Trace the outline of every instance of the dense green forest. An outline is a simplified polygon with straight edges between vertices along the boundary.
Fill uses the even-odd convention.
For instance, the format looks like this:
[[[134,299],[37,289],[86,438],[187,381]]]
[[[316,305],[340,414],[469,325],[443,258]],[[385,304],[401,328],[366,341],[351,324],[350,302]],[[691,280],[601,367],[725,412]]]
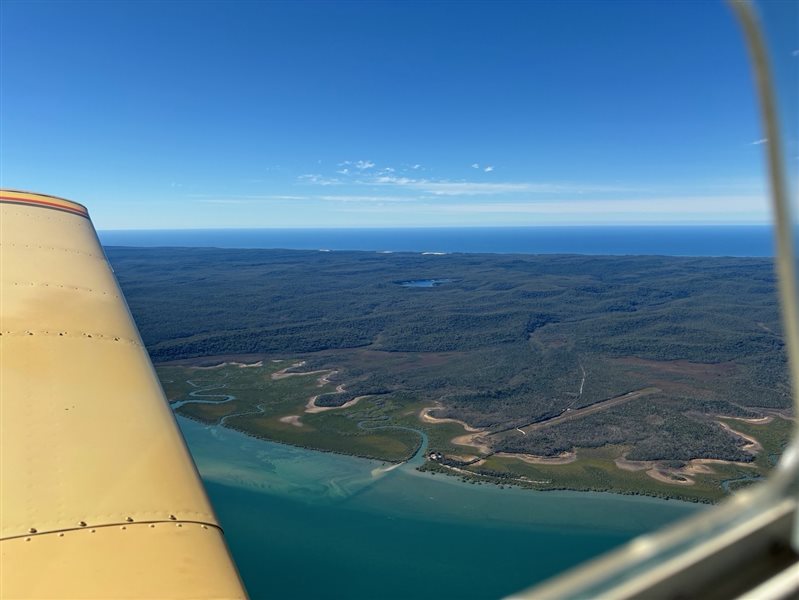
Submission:
[[[484,430],[493,451],[554,455],[574,448],[624,444],[631,460],[714,458],[752,460],[740,441],[715,420],[720,415],[748,417],[791,406],[772,263],[765,259],[721,258],[488,255],[289,251],[285,250],[156,249],[107,248],[107,252],[154,362],[238,354],[305,358],[304,369],[335,368],[334,382],[346,383],[346,393],[322,396],[318,405],[337,405],[362,394],[390,395],[398,402],[438,404],[435,416],[456,418]],[[538,430],[535,424],[649,386],[658,392]],[[421,279],[448,279],[434,287],[406,287],[401,283]]]

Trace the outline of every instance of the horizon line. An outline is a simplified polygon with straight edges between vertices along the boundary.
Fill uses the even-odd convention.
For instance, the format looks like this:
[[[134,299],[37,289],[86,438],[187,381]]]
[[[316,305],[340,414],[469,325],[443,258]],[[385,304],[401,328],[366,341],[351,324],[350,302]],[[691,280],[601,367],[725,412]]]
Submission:
[[[686,223],[671,223],[663,224],[641,223],[601,224],[587,224],[583,223],[569,224],[511,225],[416,225],[394,226],[379,225],[369,226],[356,225],[346,226],[298,226],[226,227],[136,228],[96,228],[97,232],[165,232],[198,231],[258,231],[262,230],[279,231],[326,230],[330,231],[343,230],[430,230],[453,229],[543,229],[566,228],[647,228],[661,229],[678,227],[697,228],[703,227],[724,228],[753,227],[773,228],[774,224],[770,222],[728,223],[703,223],[690,222]]]

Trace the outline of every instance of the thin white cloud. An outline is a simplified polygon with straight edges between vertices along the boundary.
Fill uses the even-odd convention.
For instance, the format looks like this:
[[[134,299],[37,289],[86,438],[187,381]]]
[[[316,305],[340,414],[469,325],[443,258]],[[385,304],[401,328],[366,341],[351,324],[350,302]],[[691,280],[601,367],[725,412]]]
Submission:
[[[255,200],[240,199],[230,198],[221,198],[217,199],[201,199],[197,201],[200,203],[207,204],[226,205],[253,204]]]
[[[200,203],[227,204],[252,204],[261,201],[283,200],[284,201],[295,201],[308,200],[313,198],[313,196],[292,195],[228,195],[224,196],[202,195],[188,195],[187,197],[191,198]]]
[[[792,56],[795,57],[799,57],[799,49],[797,49],[792,51]]]
[[[479,163],[473,163],[472,165],[471,163],[471,168],[476,169],[480,169],[480,167]]]
[[[406,177],[399,177],[387,175],[383,175],[376,177],[372,181],[360,182],[361,183],[367,183],[398,185],[400,186],[405,185],[410,185],[418,182],[417,180]]]
[[[412,171],[413,170],[419,170],[423,168],[421,164],[415,164],[411,166]]]
[[[421,182],[414,185],[413,187],[434,195],[441,196],[458,196],[491,195],[510,193],[516,193],[528,191],[535,191],[537,186],[533,184],[517,183],[451,182],[438,181],[434,182]],[[549,186],[543,186],[548,189],[543,191],[556,191]]]
[[[337,185],[342,183],[341,180],[334,178],[330,178],[317,174],[306,174],[300,175],[297,179],[302,183],[321,185]]]
[[[376,166],[374,162],[366,160],[360,160],[356,162],[355,161],[354,165],[357,169],[362,170],[367,170],[372,168]]]
[[[294,202],[307,201],[342,202],[351,203],[408,202],[414,202],[420,200],[420,196],[409,195],[405,196],[389,195],[346,195],[325,194],[317,195],[247,195],[217,196],[205,195],[195,196],[195,201],[200,203],[217,204],[257,204],[266,201],[290,201]]]
[[[352,203],[355,202],[371,203],[380,202],[413,202],[419,199],[413,196],[391,196],[369,195],[321,195],[309,198],[327,201]]]
[[[337,172],[336,173],[344,175],[348,175],[350,172],[348,168],[344,168],[340,170],[335,171]]]
[[[494,170],[494,166],[488,165],[490,166],[487,166],[483,169],[485,173],[491,172]]]
[[[512,182],[476,182],[416,179],[405,177],[379,176],[367,181],[361,181],[357,183],[383,185],[400,186],[438,196],[459,196],[492,195],[515,193],[543,193],[554,194],[575,193],[579,194],[588,193],[602,193],[635,191],[625,187],[587,184],[556,183]]]
[[[243,199],[253,200],[264,199],[298,198],[300,199],[308,196],[278,196],[271,194],[186,194],[184,197],[192,199],[214,199],[222,197],[224,198]]]
[[[342,207],[341,210],[410,216],[421,220],[427,215],[432,218],[445,216],[451,219],[479,220],[513,222],[520,218],[527,224],[662,224],[668,222],[697,223],[738,223],[769,222],[768,204],[762,196],[693,196],[688,197],[661,197],[624,200],[590,201],[575,199],[560,201],[530,202],[495,202],[457,203],[435,202],[413,204],[412,213],[407,208],[400,205],[353,207]]]
[[[766,138],[761,138],[763,139],[756,140],[751,143],[753,145],[760,145],[764,144],[768,142],[768,139]]]
[[[581,215],[604,214],[636,215],[659,214],[688,215],[713,213],[720,217],[727,217],[736,213],[762,213],[766,216],[768,205],[764,198],[756,196],[722,197],[667,197],[624,200],[593,200],[589,201],[577,199],[539,202],[464,203],[452,204],[443,203],[424,205],[435,212],[454,213],[507,213]]]

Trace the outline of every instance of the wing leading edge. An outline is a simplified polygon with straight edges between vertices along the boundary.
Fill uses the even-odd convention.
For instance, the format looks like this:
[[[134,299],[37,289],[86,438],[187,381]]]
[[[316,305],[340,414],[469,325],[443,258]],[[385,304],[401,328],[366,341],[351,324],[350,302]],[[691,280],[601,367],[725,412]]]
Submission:
[[[37,194],[0,190],[0,593],[3,598],[242,598],[246,596],[219,526],[111,268],[106,259],[86,209],[75,202]]]

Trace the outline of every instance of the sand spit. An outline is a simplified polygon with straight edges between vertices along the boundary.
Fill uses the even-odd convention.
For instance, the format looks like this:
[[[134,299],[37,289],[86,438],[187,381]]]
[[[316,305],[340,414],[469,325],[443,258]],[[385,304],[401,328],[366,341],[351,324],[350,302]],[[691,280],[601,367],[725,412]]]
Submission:
[[[669,484],[685,486],[695,485],[695,481],[692,478],[681,475],[672,470],[660,469],[651,469],[646,471],[646,474],[656,480]]]
[[[734,417],[723,415],[716,415],[720,418],[730,420],[734,420],[749,423],[755,425],[765,425],[777,418],[789,421],[796,421],[791,409],[762,409],[759,411],[766,416],[755,418]]]
[[[447,457],[464,463],[472,463],[479,460],[479,456],[469,454],[465,455],[448,454]]]
[[[274,381],[290,377],[314,375],[322,374],[318,380],[318,386],[321,387],[331,383],[330,379],[339,372],[336,370],[323,369],[314,371],[302,372],[288,372],[289,369],[301,367],[307,363],[304,361],[300,361],[272,374],[271,377]],[[355,405],[364,398],[370,397],[368,395],[364,395],[356,397],[339,406],[317,406],[316,401],[319,395],[313,395],[306,404],[304,412],[310,414],[319,413],[334,410],[341,410]],[[338,384],[334,392],[340,394],[345,392],[345,384]],[[284,422],[290,422],[298,426],[302,426],[302,423],[285,420],[291,418],[289,416],[279,419]]]
[[[325,369],[305,372],[287,372],[291,369],[302,367],[306,364],[305,361],[300,361],[276,372],[271,375],[271,380],[279,380],[290,377],[314,375],[322,373],[330,373],[330,371]]]
[[[300,416],[296,415],[290,415],[279,418],[279,421],[285,423],[293,425],[297,427],[303,427],[304,425],[300,420]]]
[[[317,371],[310,372],[307,374],[325,373],[318,380],[318,387],[322,387],[325,385],[331,384],[331,378],[340,372],[337,370],[321,370]],[[346,390],[344,384],[339,384],[336,388],[334,393],[342,393]]]
[[[283,369],[272,374],[271,377],[274,380],[278,380],[290,377],[305,376],[312,375],[323,374],[318,380],[319,388],[330,383],[330,378],[339,372],[337,370],[323,369],[301,372],[287,372],[291,369],[300,367],[304,365],[306,361],[302,361],[291,365]]]
[[[746,442],[743,447],[743,450],[752,454],[756,454],[762,450],[763,448],[759,441],[755,438],[751,436],[738,431],[732,428],[728,425],[720,421],[716,421],[720,426],[728,432],[742,439]]]
[[[489,454],[493,451],[483,436],[485,432],[479,431],[480,432],[458,436],[452,439],[451,442],[456,445],[471,447],[476,449],[483,454]]]
[[[661,482],[676,485],[693,485],[696,481],[689,476],[689,469],[685,468],[675,469],[658,467],[656,461],[633,461],[629,460],[623,455],[614,461],[618,468],[627,471],[645,471],[647,475]],[[695,472],[712,472],[712,470],[702,471],[698,467]],[[696,474],[692,471],[690,474]]]
[[[231,362],[223,362],[216,365],[208,366],[195,366],[191,368],[199,370],[213,370],[222,368],[228,366],[235,366],[239,368],[243,368],[262,367],[264,361],[260,360],[254,363],[246,363],[233,361]]]
[[[635,461],[627,459],[625,454],[615,460],[616,466],[620,469],[630,471],[646,471],[647,475],[661,482],[677,485],[693,485],[695,482],[692,476],[703,474],[715,474],[712,465],[733,465],[739,467],[753,468],[757,467],[752,463],[719,459],[699,458],[686,461],[683,467],[677,468],[660,467],[658,461]],[[757,439],[734,429],[722,421],[715,421],[729,433],[744,440],[743,450],[755,455],[764,449]],[[731,419],[754,424],[767,424],[773,420],[774,415],[754,418],[724,417],[726,419]]]
[[[627,459],[625,454],[614,460],[617,467],[620,469],[628,471],[638,471],[652,468],[655,462],[651,461],[632,461]]]
[[[332,410],[341,410],[356,405],[361,400],[370,396],[368,395],[362,395],[364,396],[359,396],[352,399],[339,406],[317,406],[315,403],[318,396],[311,397],[305,407],[305,412],[311,414],[324,412]]]
[[[716,417],[721,419],[738,421],[754,425],[763,425],[768,424],[773,421],[776,415],[767,413],[763,416],[759,417],[738,417],[725,415],[721,414],[717,414]]]
[[[694,459],[688,462],[686,467],[683,469],[687,472],[706,473],[715,473],[715,472],[710,465],[716,464],[725,465],[734,465],[739,467],[754,468],[758,466],[753,463],[747,462],[732,461],[721,459],[714,459],[702,458],[700,459]]]
[[[463,421],[450,418],[437,418],[429,414],[430,411],[440,408],[440,406],[424,407],[420,412],[418,417],[422,422],[430,424],[455,423],[461,426],[469,434],[454,437],[451,441],[452,444],[474,448],[483,454],[489,454],[493,451],[484,436],[487,431],[472,427]]]
[[[734,420],[739,420],[746,423],[757,425],[762,425],[770,423],[774,420],[774,415],[767,415],[760,418],[737,418]]]
[[[577,456],[576,452],[564,452],[557,456],[553,457],[549,457],[527,454],[515,453],[497,452],[494,456],[517,459],[529,464],[544,465],[561,465],[573,463],[577,460]]]
[[[661,482],[677,485],[693,485],[695,482],[692,476],[702,474],[713,474],[717,472],[712,469],[712,464],[733,465],[740,467],[753,468],[757,466],[751,463],[716,459],[699,458],[688,461],[680,468],[667,468],[658,465],[658,461],[633,461],[628,459],[623,455],[615,460],[616,466],[620,469],[630,471],[646,471],[647,475]]]
[[[371,471],[371,475],[374,479],[400,467],[406,463],[402,462],[402,463],[393,464],[388,466],[382,467],[377,467]]]
[[[431,424],[438,424],[450,422],[458,424],[463,427],[466,432],[483,433],[483,430],[469,426],[468,424],[463,421],[451,418],[438,418],[428,414],[433,410],[440,409],[440,406],[434,406],[428,407],[422,409],[419,414],[419,419],[423,422]]]

